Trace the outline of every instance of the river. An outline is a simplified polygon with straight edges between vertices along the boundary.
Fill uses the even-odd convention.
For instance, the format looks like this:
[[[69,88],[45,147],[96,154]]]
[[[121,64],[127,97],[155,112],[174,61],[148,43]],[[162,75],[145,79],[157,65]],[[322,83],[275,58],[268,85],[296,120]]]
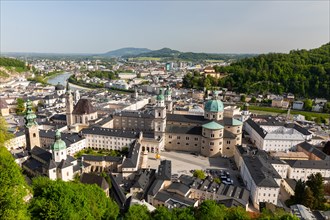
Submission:
[[[66,85],[68,79],[72,74],[73,73],[66,72],[55,76],[48,79],[47,82],[53,85],[57,85],[59,83],[63,85],[63,86],[67,86]]]
[[[72,73],[66,72],[61,74],[60,74],[50,78],[50,79],[47,80],[47,82],[53,85],[57,85],[59,83],[63,85],[64,86],[66,86],[68,78],[72,75]],[[69,85],[71,90],[73,91],[78,90],[89,90],[91,89],[87,88],[76,85],[70,83]]]

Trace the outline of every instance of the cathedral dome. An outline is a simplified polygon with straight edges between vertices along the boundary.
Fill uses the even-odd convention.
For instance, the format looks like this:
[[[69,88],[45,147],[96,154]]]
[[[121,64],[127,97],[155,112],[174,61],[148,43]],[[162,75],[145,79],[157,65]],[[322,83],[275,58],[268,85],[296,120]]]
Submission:
[[[52,150],[57,151],[63,150],[66,149],[66,144],[61,138],[61,134],[59,130],[57,130],[56,133],[55,137],[55,141],[51,148]]]
[[[224,111],[224,106],[222,102],[223,101],[217,100],[216,100],[212,99],[214,100],[210,100],[205,103],[204,110],[208,112],[220,112]]]

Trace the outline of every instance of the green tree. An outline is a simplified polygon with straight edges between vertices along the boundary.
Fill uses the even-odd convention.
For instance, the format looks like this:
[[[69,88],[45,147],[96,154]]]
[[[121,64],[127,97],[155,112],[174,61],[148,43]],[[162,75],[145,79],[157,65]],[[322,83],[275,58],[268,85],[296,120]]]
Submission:
[[[221,183],[221,179],[217,177],[213,179],[214,182],[220,184]]]
[[[246,102],[246,96],[245,95],[241,95],[240,101],[242,102]]]
[[[305,99],[304,102],[304,109],[307,111],[311,111],[312,110],[313,102],[311,99]]]
[[[309,187],[306,187],[304,194],[304,200],[300,202],[307,207],[308,207],[312,208],[314,203],[314,201],[315,199],[311,190]]]
[[[218,220],[225,219],[226,212],[226,208],[223,206],[222,205],[220,206],[213,200],[207,200],[203,202],[202,203],[198,208],[196,212],[197,213],[195,217],[197,218],[195,219],[212,220],[216,219]]]
[[[234,208],[229,208],[227,212],[226,213],[226,220],[249,220],[250,218],[250,216],[248,214],[243,208],[239,207],[232,207]]]
[[[319,173],[315,174],[311,174],[310,177],[309,175],[306,184],[310,189],[313,195],[314,199],[313,206],[312,208],[322,209],[324,204],[325,199],[324,198],[324,187],[323,178],[321,174]]]
[[[0,219],[28,219],[30,218],[25,200],[30,192],[30,189],[27,184],[19,166],[17,165],[9,151],[4,147],[4,142],[11,137],[7,132],[7,125],[5,120],[0,116]]]
[[[189,207],[185,208],[174,208],[172,211],[172,219],[175,220],[195,220],[194,214],[194,210],[196,210],[192,207]]]
[[[24,113],[25,109],[25,101],[21,98],[17,98],[17,105],[16,112],[18,115],[22,115]]]
[[[256,97],[253,96],[250,101],[252,103],[256,103],[257,102]]]
[[[45,177],[39,177],[34,179],[32,185],[34,193],[34,196],[30,204],[29,209],[33,219],[116,219],[119,213],[119,209],[116,203],[114,203],[111,199],[107,198],[105,193],[98,186],[72,182],[65,182],[61,180],[53,181]]]
[[[147,220],[151,219],[151,217],[150,213],[148,209],[145,205],[132,205],[134,206],[130,206],[127,213],[125,215],[125,219],[130,220]]]
[[[206,177],[205,173],[201,170],[195,170],[193,174],[193,176],[203,180],[203,179],[207,178]]]
[[[170,220],[172,219],[172,215],[171,211],[167,208],[163,206],[159,206],[152,214],[152,219],[159,220]]]

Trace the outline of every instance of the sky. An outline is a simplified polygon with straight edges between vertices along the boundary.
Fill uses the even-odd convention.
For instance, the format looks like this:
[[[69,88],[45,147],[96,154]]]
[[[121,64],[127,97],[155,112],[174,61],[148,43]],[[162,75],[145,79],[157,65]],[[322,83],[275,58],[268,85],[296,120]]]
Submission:
[[[58,1],[30,1],[0,0],[1,13],[0,52],[34,52],[57,53],[101,53],[125,47],[141,47],[155,50],[165,47],[186,52],[233,53],[254,53],[287,52],[293,49],[309,49],[318,47],[330,41],[330,0],[319,1],[315,0],[261,1],[236,1],[207,1],[203,0],[187,1],[136,1],[79,1],[75,0],[67,1],[62,0]]]

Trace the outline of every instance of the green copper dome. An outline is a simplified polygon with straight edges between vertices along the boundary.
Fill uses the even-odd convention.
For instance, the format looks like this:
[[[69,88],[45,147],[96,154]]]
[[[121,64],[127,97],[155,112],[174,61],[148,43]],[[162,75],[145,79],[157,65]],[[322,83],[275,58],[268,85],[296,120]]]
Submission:
[[[56,130],[55,141],[51,148],[52,150],[57,151],[63,150],[66,149],[66,143],[62,140],[61,139],[61,134],[59,130]]]
[[[215,99],[211,100],[210,100],[205,103],[204,110],[208,112],[220,112],[224,111],[224,107],[222,101],[218,100],[213,100]]]
[[[211,122],[210,122],[206,124],[202,125],[202,127],[208,129],[213,130],[217,130],[225,128],[221,125],[213,121]]]
[[[30,127],[34,125],[37,125],[37,122],[34,120],[38,117],[34,114],[32,107],[33,108],[32,102],[29,100],[27,100],[26,105],[25,119],[26,123],[25,122],[26,127]]]
[[[158,100],[156,101],[163,101],[164,99],[163,91],[164,90],[160,89],[159,94],[158,94],[156,99]]]
[[[172,92],[170,88],[168,86],[167,89],[165,91],[165,96],[170,96]]]

